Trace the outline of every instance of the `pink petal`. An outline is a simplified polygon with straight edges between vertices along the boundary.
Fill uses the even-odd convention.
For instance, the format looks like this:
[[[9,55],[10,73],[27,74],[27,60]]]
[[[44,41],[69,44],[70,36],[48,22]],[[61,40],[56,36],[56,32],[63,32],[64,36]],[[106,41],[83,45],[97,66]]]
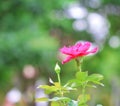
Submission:
[[[92,43],[90,42],[79,42],[74,45],[69,47],[64,46],[64,47],[60,49],[60,52],[69,56],[64,60],[62,61],[62,65],[63,64],[70,61],[71,60],[76,58],[80,56],[81,57],[92,53],[96,53],[98,49],[97,47],[92,49],[91,50],[92,46],[91,47]]]
[[[72,55],[71,50],[71,48],[68,48],[64,46],[64,47],[60,49],[60,52],[64,53],[62,54]]]
[[[81,44],[83,43],[79,42],[75,44],[75,47],[78,48],[83,45]]]
[[[90,48],[91,44],[90,42],[85,42],[84,45],[79,48],[79,52],[84,52],[88,50]]]
[[[67,56],[65,60],[62,61],[62,65],[63,64],[70,61],[70,60],[74,58],[75,57],[70,56]]]
[[[83,55],[85,55],[93,53],[96,53],[98,51],[98,47],[97,47],[93,49],[89,51],[88,51]]]
[[[98,47],[97,47],[93,49],[89,52],[92,53],[96,53],[98,51]]]

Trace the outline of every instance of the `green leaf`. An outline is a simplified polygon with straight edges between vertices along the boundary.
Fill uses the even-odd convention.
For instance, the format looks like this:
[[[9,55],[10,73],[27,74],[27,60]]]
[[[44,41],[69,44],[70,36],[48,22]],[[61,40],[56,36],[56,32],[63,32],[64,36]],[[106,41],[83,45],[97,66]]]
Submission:
[[[68,106],[78,106],[78,102],[74,100],[71,100],[68,104]]]
[[[88,77],[88,72],[80,72],[80,71],[76,73],[76,79],[83,81],[87,79],[86,78]]]
[[[69,82],[69,85],[72,85],[70,86],[74,88],[80,86],[83,84],[83,81],[76,79],[71,79],[73,80],[69,80],[68,84]]]
[[[78,106],[89,106],[86,104],[78,104]]]
[[[94,81],[93,83],[103,86],[104,86],[104,84],[100,82]]]
[[[103,80],[104,76],[103,78],[103,75],[97,74],[93,74],[89,76],[88,75],[88,80],[91,81],[99,81]]]
[[[76,88],[70,87],[69,86],[64,88],[66,91],[77,90]]]
[[[36,98],[36,102],[48,101],[49,101],[49,99],[45,97],[41,97],[43,98]]]
[[[66,97],[55,97],[53,98],[48,100],[51,101],[51,106],[67,106],[64,104],[68,104],[71,100],[70,98]],[[75,104],[75,106],[76,106],[76,105]]]
[[[55,92],[59,90],[56,86],[43,85],[41,85],[37,88],[41,88],[44,89],[46,94],[51,94],[49,93]]]
[[[98,74],[93,74],[89,76],[88,76],[87,80],[90,82],[92,82],[96,84],[100,84],[98,85],[104,86],[104,84],[103,84],[99,81],[103,80],[104,77],[102,75]]]
[[[62,105],[58,102],[52,101],[51,104],[51,106],[60,106]]]
[[[71,99],[67,97],[55,97],[51,99],[48,100],[51,101],[60,101],[67,102],[71,101]]]
[[[44,89],[46,94],[48,94],[59,91],[64,88],[59,84],[61,83],[55,82],[54,81],[54,85],[51,86],[47,85],[41,85],[37,87],[40,88]]]
[[[69,81],[68,83],[71,84],[72,87],[78,87],[82,85],[87,82],[88,72],[80,72],[80,71],[76,73],[76,78]]]
[[[77,89],[69,86],[61,86],[60,83],[56,82],[53,82],[54,85],[51,86],[47,85],[41,85],[37,87],[40,88],[44,89],[44,91],[46,94],[55,93],[59,95],[61,90],[63,93],[69,93],[69,91],[74,90],[75,90]]]
[[[54,85],[56,88],[61,89],[61,87],[60,83],[56,82],[55,81]]]
[[[87,84],[87,88],[88,87],[98,88],[96,86],[91,84]]]

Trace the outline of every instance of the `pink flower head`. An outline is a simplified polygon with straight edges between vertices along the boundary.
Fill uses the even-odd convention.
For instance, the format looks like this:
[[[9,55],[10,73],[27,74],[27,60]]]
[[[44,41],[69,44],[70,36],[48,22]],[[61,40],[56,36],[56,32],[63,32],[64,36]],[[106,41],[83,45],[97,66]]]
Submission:
[[[66,59],[62,61],[62,65],[63,64],[70,61],[70,60],[74,59],[78,57],[82,57],[92,53],[96,53],[98,49],[98,47],[96,47],[92,49],[90,48],[92,48],[92,44],[89,42],[79,42],[74,45],[70,47],[68,47],[64,46],[64,47],[60,49],[60,52],[64,54],[69,55],[65,58]]]

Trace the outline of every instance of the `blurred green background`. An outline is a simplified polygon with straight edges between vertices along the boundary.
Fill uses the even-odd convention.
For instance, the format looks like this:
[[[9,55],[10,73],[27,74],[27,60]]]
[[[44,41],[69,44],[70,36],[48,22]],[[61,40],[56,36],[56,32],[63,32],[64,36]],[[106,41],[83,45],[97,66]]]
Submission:
[[[47,104],[34,103],[34,97],[39,97],[44,95],[43,91],[37,89],[38,84],[44,84],[48,83],[49,77],[56,81],[56,76],[54,71],[54,67],[57,61],[63,69],[61,75],[63,84],[70,78],[74,77],[74,72],[76,69],[74,60],[64,65],[61,65],[60,58],[59,48],[65,45],[72,45],[78,41],[90,41],[99,46],[100,50],[96,55],[86,58],[82,67],[84,71],[88,70],[89,74],[94,73],[99,73],[104,75],[104,81],[105,87],[98,86],[98,89],[89,89],[89,93],[92,95],[91,99],[90,106],[96,106],[96,104],[101,104],[104,106],[120,106],[120,68],[120,0],[47,0],[0,0],[0,106],[47,106]],[[68,77],[68,73],[70,74]]]

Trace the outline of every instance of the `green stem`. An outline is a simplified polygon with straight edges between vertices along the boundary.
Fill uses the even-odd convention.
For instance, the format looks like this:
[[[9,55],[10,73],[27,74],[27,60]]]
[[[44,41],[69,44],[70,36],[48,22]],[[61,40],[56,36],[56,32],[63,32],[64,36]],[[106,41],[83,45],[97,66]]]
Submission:
[[[61,85],[60,74],[57,74],[59,84]]]
[[[61,97],[63,97],[63,93],[61,88],[61,84],[60,73],[57,73],[58,81],[60,85],[60,90],[59,90]]]
[[[75,58],[78,70],[79,71],[81,72],[82,71],[81,68],[81,63],[79,59],[77,58],[76,60]]]
[[[83,86],[82,90],[82,94],[84,102],[85,102],[85,87]]]
[[[82,95],[84,103],[86,104],[85,97],[86,99],[85,94],[85,89],[86,85],[85,83],[82,87]]]
[[[61,88],[61,84],[60,73],[57,74],[59,85],[60,83],[60,88],[59,93],[60,91],[60,96],[63,97],[63,93]],[[61,105],[62,104],[65,106],[66,106],[66,103],[63,101],[61,101]]]

